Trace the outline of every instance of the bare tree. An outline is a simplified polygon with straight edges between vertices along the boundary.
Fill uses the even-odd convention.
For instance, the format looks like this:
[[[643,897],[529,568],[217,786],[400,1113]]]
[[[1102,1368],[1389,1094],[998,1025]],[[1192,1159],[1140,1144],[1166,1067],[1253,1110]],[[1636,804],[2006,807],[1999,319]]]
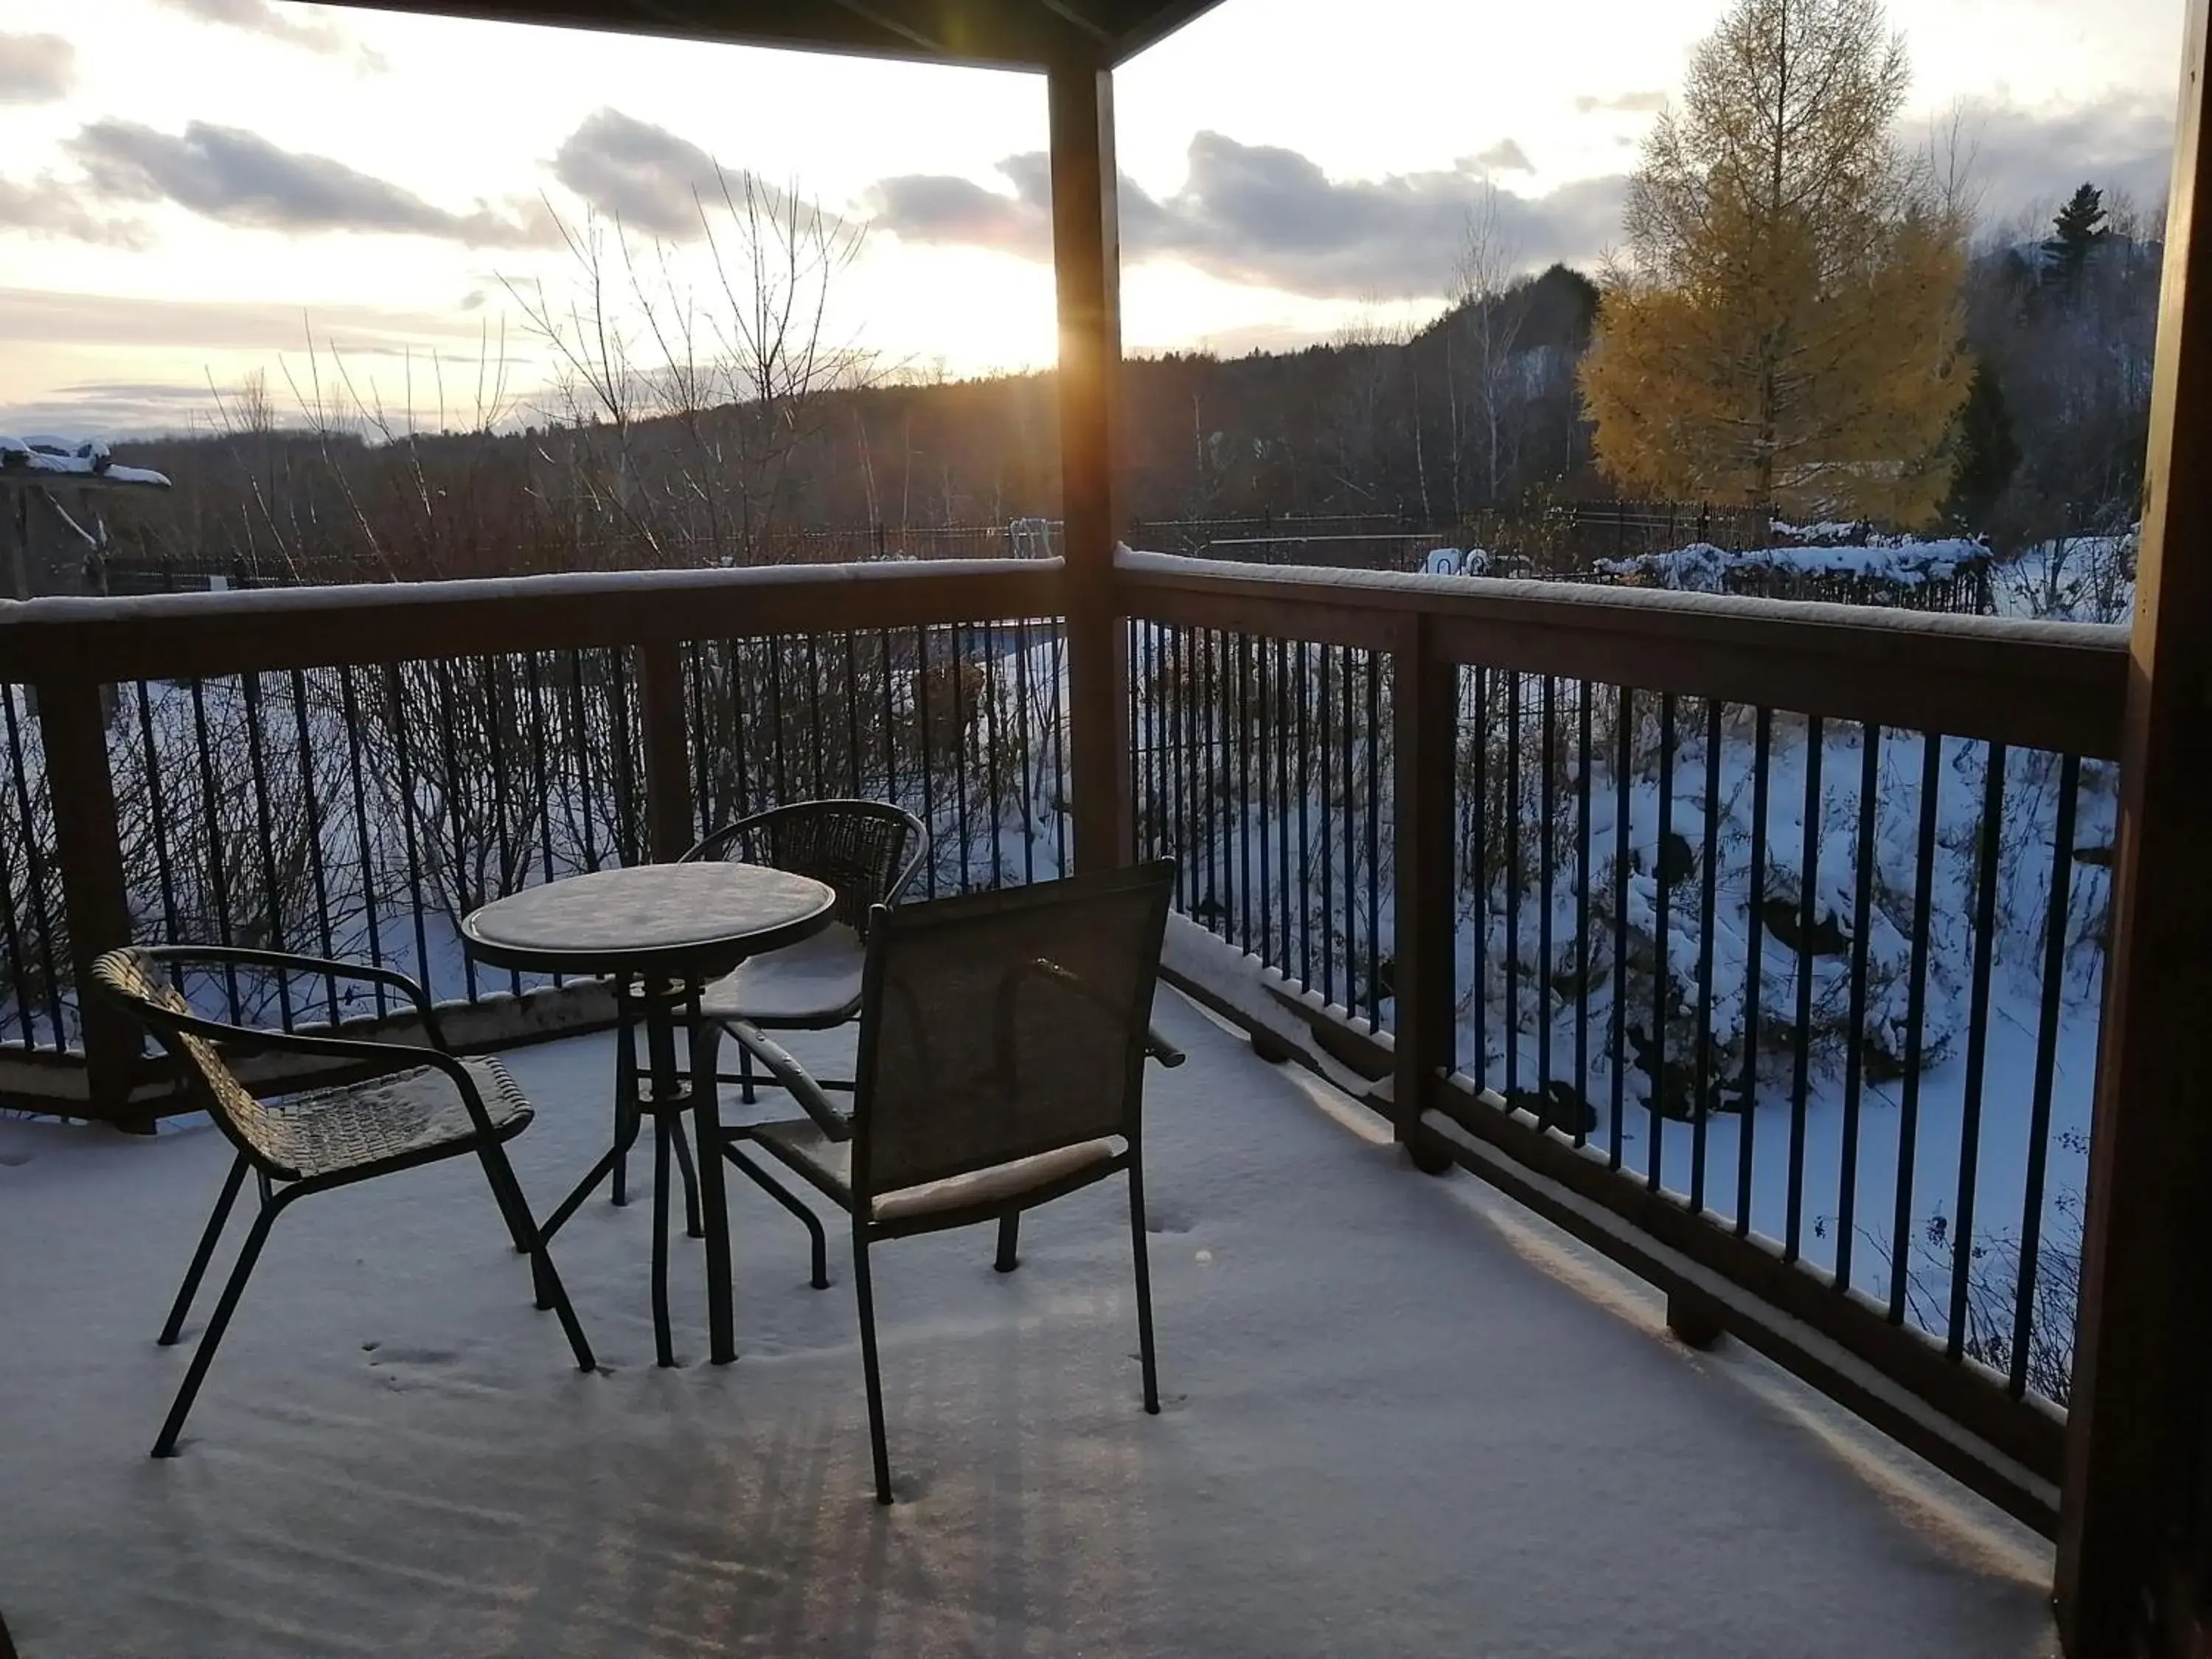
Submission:
[[[1502,501],[1507,471],[1504,462],[1516,340],[1527,312],[1512,289],[1520,262],[1520,250],[1501,216],[1499,194],[1494,184],[1487,183],[1469,207],[1453,279],[1454,313],[1447,334],[1448,384],[1453,442],[1452,472],[1455,514],[1466,513],[1462,471],[1465,441],[1460,388],[1462,375],[1471,392],[1473,416],[1481,430],[1486,507],[1496,508]]]

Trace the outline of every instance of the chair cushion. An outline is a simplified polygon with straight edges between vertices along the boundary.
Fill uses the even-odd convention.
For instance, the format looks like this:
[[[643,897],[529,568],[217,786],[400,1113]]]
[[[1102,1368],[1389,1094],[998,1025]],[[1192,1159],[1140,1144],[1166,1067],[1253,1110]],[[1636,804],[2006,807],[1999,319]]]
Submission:
[[[362,1083],[311,1091],[265,1104],[258,1117],[270,1145],[258,1149],[297,1178],[327,1174],[461,1141],[476,1128],[456,1085],[442,1070],[425,1066],[369,1079]],[[461,1061],[475,1083],[494,1127],[503,1128],[532,1111],[526,1099],[507,1070],[494,1058],[477,1056]]]
[[[707,986],[701,1007],[707,1018],[742,1020],[758,1025],[813,1027],[841,1024],[858,1012],[866,951],[855,929],[839,923],[820,933],[791,945],[749,959],[729,975]]]
[[[1113,1160],[1127,1148],[1119,1136],[1082,1142],[1005,1164],[875,1196],[872,1219],[893,1222],[1011,1200]],[[811,1118],[762,1124],[748,1131],[811,1176],[820,1185],[850,1202],[852,1143],[830,1139]]]

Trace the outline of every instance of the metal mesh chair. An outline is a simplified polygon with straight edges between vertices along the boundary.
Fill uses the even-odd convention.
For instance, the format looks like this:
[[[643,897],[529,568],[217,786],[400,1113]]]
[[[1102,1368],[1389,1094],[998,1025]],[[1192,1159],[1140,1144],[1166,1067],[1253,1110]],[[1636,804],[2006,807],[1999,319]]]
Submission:
[[[896,903],[920,872],[928,842],[921,820],[897,806],[865,799],[827,799],[785,805],[743,818],[716,831],[684,854],[682,861],[735,860],[782,870],[823,882],[837,894],[833,927],[799,944],[750,959],[705,989],[694,1042],[701,1045],[698,1071],[739,1085],[744,1103],[754,1103],[758,1088],[775,1080],[760,1077],[742,1046],[737,1073],[718,1072],[720,1042],[728,1024],[738,1021],[761,1030],[830,1030],[851,1021],[860,1011],[865,935],[874,908]],[[624,998],[617,1035],[617,1144],[621,1144],[629,1114],[636,1111],[641,1080],[629,1000]],[[678,1164],[684,1182],[689,1231],[701,1234],[695,1174],[679,1138]],[[613,1201],[626,1201],[626,1158],[613,1170]],[[851,1080],[817,1080],[820,1088],[851,1091]]]
[[[757,1027],[733,1022],[732,1034],[806,1110],[805,1118],[727,1130],[729,1152],[753,1143],[849,1213],[878,1499],[891,1500],[868,1254],[873,1241],[996,1220],[1000,1271],[1015,1269],[1020,1212],[1119,1172],[1127,1174],[1146,1410],[1158,1411],[1142,1194],[1141,1115],[1144,1063],[1149,1054],[1175,1065],[1182,1056],[1148,1027],[1175,866],[1163,863],[876,912],[867,939],[854,1114],[848,1121],[798,1062]]]
[[[154,1448],[155,1456],[173,1455],[185,1421],[276,1215],[303,1196],[453,1157],[477,1156],[516,1250],[531,1257],[538,1307],[556,1310],[580,1370],[592,1370],[594,1358],[507,1158],[503,1146],[529,1125],[533,1111],[512,1078],[495,1059],[456,1056],[447,1048],[427,993],[413,981],[391,970],[261,951],[193,946],[116,950],[94,962],[91,984],[145,1024],[174,1060],[187,1087],[237,1149],[235,1158],[158,1341],[173,1346],[247,1172],[255,1175],[261,1205]],[[176,976],[203,967],[379,981],[406,992],[421,1014],[430,1047],[257,1029],[197,1015],[175,985]],[[269,1100],[256,1098],[226,1063],[216,1044],[240,1050],[300,1052],[351,1061],[367,1080]]]

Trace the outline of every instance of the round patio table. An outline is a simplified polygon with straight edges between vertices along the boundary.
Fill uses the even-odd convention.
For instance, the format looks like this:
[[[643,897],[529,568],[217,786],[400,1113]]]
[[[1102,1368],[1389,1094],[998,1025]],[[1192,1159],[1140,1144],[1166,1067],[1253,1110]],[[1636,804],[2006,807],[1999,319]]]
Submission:
[[[474,960],[503,969],[615,979],[618,1001],[635,1000],[645,1027],[650,1059],[651,1093],[617,1115],[617,1141],[549,1218],[544,1231],[549,1239],[626,1157],[645,1115],[655,1119],[655,1235],[653,1255],[653,1300],[658,1363],[674,1364],[667,1304],[666,1218],[669,1153],[686,1112],[693,1118],[705,1242],[711,1359],[718,1364],[735,1358],[731,1264],[715,1078],[699,1067],[701,1044],[690,1044],[691,1076],[687,1079],[677,1063],[675,1036],[680,1018],[695,1030],[702,988],[749,958],[809,938],[830,926],[836,894],[823,882],[761,866],[713,861],[648,865],[592,872],[530,888],[471,911],[460,926],[465,949]],[[618,1057],[618,1079],[633,1074],[626,1057]]]

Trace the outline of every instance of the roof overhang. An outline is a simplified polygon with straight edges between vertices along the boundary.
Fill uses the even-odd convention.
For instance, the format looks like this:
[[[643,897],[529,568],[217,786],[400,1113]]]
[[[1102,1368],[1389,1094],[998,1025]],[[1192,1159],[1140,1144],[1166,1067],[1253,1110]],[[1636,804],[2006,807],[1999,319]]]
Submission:
[[[336,3],[406,13],[595,29],[690,40],[1028,70],[1110,69],[1218,3],[1218,0],[330,0]]]

